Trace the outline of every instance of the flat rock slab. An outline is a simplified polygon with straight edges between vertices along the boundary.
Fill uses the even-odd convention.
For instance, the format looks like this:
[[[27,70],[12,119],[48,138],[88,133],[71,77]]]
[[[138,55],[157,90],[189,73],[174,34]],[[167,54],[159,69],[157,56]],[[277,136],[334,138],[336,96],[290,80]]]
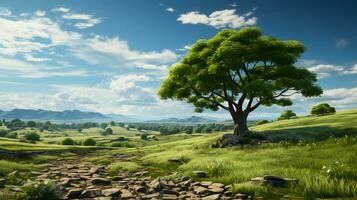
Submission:
[[[111,184],[111,180],[110,179],[102,178],[94,178],[89,181],[94,185],[109,185]]]

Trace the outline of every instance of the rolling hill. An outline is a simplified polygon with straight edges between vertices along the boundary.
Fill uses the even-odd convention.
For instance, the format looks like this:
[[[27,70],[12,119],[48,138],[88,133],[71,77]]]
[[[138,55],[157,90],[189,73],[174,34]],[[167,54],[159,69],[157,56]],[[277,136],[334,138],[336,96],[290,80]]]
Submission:
[[[12,120],[18,118],[24,120],[47,121],[71,122],[91,121],[96,122],[120,121],[125,122],[129,120],[134,120],[131,118],[127,117],[123,115],[105,115],[100,113],[94,112],[85,112],[77,110],[53,111],[44,110],[40,109],[39,110],[29,109],[14,109],[9,111],[0,111],[0,119]]]

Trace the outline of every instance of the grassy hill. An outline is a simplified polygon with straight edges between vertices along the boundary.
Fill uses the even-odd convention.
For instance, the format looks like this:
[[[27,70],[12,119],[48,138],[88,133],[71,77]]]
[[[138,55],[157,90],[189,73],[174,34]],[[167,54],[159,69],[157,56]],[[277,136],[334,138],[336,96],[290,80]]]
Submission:
[[[240,147],[223,149],[214,149],[209,147],[222,133],[207,134],[177,141],[173,141],[158,145],[143,147],[139,151],[143,155],[139,160],[157,173],[166,174],[173,171],[177,171],[181,174],[193,176],[193,171],[198,170],[208,171],[210,180],[234,185],[232,190],[266,196],[269,199],[280,199],[285,193],[297,198],[306,199],[318,197],[322,198],[343,197],[357,197],[357,154],[357,139],[354,132],[357,127],[357,110],[340,112],[329,116],[310,116],[292,120],[279,121],[254,127],[251,130],[262,132],[268,136],[275,135],[298,136],[307,140],[296,143],[272,143],[255,146]],[[253,186],[247,183],[253,176],[274,175],[298,179],[300,184],[288,189],[281,189]],[[172,164],[167,161],[172,158],[180,158],[187,163],[180,165]],[[127,153],[139,152],[135,149],[127,149]],[[332,136],[341,136],[350,135],[338,138]],[[113,151],[110,153],[117,153],[120,151]]]
[[[57,149],[76,148],[56,144],[68,136],[79,141],[84,138],[91,137],[96,139],[100,144],[107,145],[117,138],[123,136],[129,139],[130,143],[135,144],[136,148],[111,148],[87,155],[87,160],[125,169],[138,168],[147,168],[153,176],[167,176],[172,178],[184,175],[197,179],[192,171],[201,170],[208,172],[207,180],[232,184],[232,191],[240,192],[262,196],[266,199],[279,199],[288,194],[294,199],[335,198],[357,198],[357,192],[357,139],[356,135],[357,125],[357,109],[326,116],[307,116],[296,119],[279,121],[251,127],[252,131],[262,133],[272,141],[284,141],[259,145],[219,149],[209,147],[219,137],[226,132],[218,132],[210,134],[185,134],[161,135],[157,132],[146,132],[151,136],[155,136],[158,140],[141,140],[139,135],[143,132],[134,129],[128,130],[118,127],[113,127],[114,135],[104,136],[100,134],[101,128],[84,129],[81,134],[73,130],[52,133],[48,132],[41,133],[42,142],[37,144],[21,143],[16,140],[8,139],[0,139],[0,149],[14,150]],[[298,179],[298,184],[288,188],[274,188],[262,186],[254,186],[248,183],[251,178],[265,175],[274,175]],[[127,162],[112,163],[113,156],[123,153],[133,155],[132,159]],[[168,160],[173,158],[182,159],[185,163],[180,165],[171,163]],[[13,169],[21,168],[16,163],[2,162]],[[33,166],[39,160],[46,160],[48,157],[40,157],[28,163]],[[3,170],[10,170],[6,166]],[[24,130],[20,135],[28,130]]]
[[[318,116],[309,116],[301,117],[297,119],[283,120],[256,126],[251,128],[252,131],[261,132],[268,136],[272,136],[276,135],[288,137],[298,137],[302,139],[311,141],[316,140],[320,140],[325,139],[331,136],[356,135],[357,133],[357,108],[352,110],[338,112],[334,115]]]

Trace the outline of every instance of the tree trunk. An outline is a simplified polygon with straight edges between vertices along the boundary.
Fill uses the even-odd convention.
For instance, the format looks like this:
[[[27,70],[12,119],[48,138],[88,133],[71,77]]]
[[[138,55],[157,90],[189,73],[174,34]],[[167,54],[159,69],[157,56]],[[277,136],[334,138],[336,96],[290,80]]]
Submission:
[[[235,118],[234,123],[234,135],[240,136],[244,136],[245,135],[249,132],[247,124],[247,115],[245,114],[241,115],[239,115]]]

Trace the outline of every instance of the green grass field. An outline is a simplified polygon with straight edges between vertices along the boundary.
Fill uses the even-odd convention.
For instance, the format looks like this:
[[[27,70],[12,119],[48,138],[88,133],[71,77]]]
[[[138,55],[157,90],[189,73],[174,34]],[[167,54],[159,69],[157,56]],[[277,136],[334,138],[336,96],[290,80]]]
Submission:
[[[309,116],[296,119],[278,121],[249,128],[254,132],[259,132],[269,138],[278,138],[285,142],[270,143],[258,145],[220,149],[210,148],[211,144],[224,133],[198,134],[190,134],[160,135],[156,132],[148,132],[149,136],[155,135],[157,140],[144,140],[140,139],[141,132],[134,129],[129,131],[119,127],[113,127],[114,135],[104,136],[100,134],[101,129],[97,128],[86,129],[79,133],[73,130],[68,130],[60,132],[41,132],[42,141],[35,144],[20,142],[14,139],[0,139],[0,149],[11,150],[44,150],[76,148],[86,148],[79,146],[69,146],[57,145],[65,138],[70,137],[78,141],[88,137],[95,138],[100,145],[108,146],[119,137],[126,137],[129,143],[133,144],[134,148],[110,148],[100,151],[100,157],[95,153],[88,154],[87,160],[107,165],[113,175],[122,169],[133,170],[143,167],[151,171],[152,176],[160,175],[173,178],[184,174],[196,179],[192,171],[203,170],[208,172],[208,180],[231,184],[233,192],[242,192],[265,197],[269,199],[279,199],[288,194],[294,199],[335,198],[357,198],[357,139],[356,135],[357,123],[357,110],[349,110],[326,116]],[[253,186],[247,183],[254,176],[274,175],[297,179],[299,184],[286,188],[273,188],[262,186]],[[9,159],[0,164],[6,167],[0,167],[0,175],[7,173],[9,169],[26,170]],[[132,155],[134,159],[129,162],[113,162],[110,156],[123,153]],[[25,164],[29,166],[36,166],[47,159],[54,159],[58,157],[38,156]],[[180,165],[167,162],[173,158],[180,158],[186,162]],[[176,175],[169,175],[176,171]],[[292,137],[299,140],[290,140]],[[24,130],[21,134],[29,130]]]
[[[311,198],[318,197],[322,198],[341,197],[357,197],[357,153],[357,139],[354,130],[357,126],[357,110],[352,110],[336,113],[335,115],[314,117],[303,117],[298,119],[279,121],[250,128],[251,130],[269,135],[284,134],[288,136],[300,136],[303,140],[297,144],[285,143],[271,143],[258,146],[253,146],[241,148],[213,149],[209,147],[222,133],[209,134],[145,147],[138,149],[128,149],[127,152],[139,152],[146,154],[140,159],[154,170],[166,174],[170,171],[178,171],[182,174],[193,176],[192,172],[196,170],[203,170],[209,172],[209,180],[235,185],[234,191],[246,191],[260,195],[263,193],[271,198],[280,198],[284,194],[292,194],[298,197]],[[274,175],[298,179],[300,185],[287,189],[274,189],[250,186],[245,183],[253,177],[266,175]],[[188,162],[182,165],[175,165],[168,162],[169,158],[182,158]],[[327,168],[336,173],[326,174]],[[343,136],[338,138],[329,136]]]

